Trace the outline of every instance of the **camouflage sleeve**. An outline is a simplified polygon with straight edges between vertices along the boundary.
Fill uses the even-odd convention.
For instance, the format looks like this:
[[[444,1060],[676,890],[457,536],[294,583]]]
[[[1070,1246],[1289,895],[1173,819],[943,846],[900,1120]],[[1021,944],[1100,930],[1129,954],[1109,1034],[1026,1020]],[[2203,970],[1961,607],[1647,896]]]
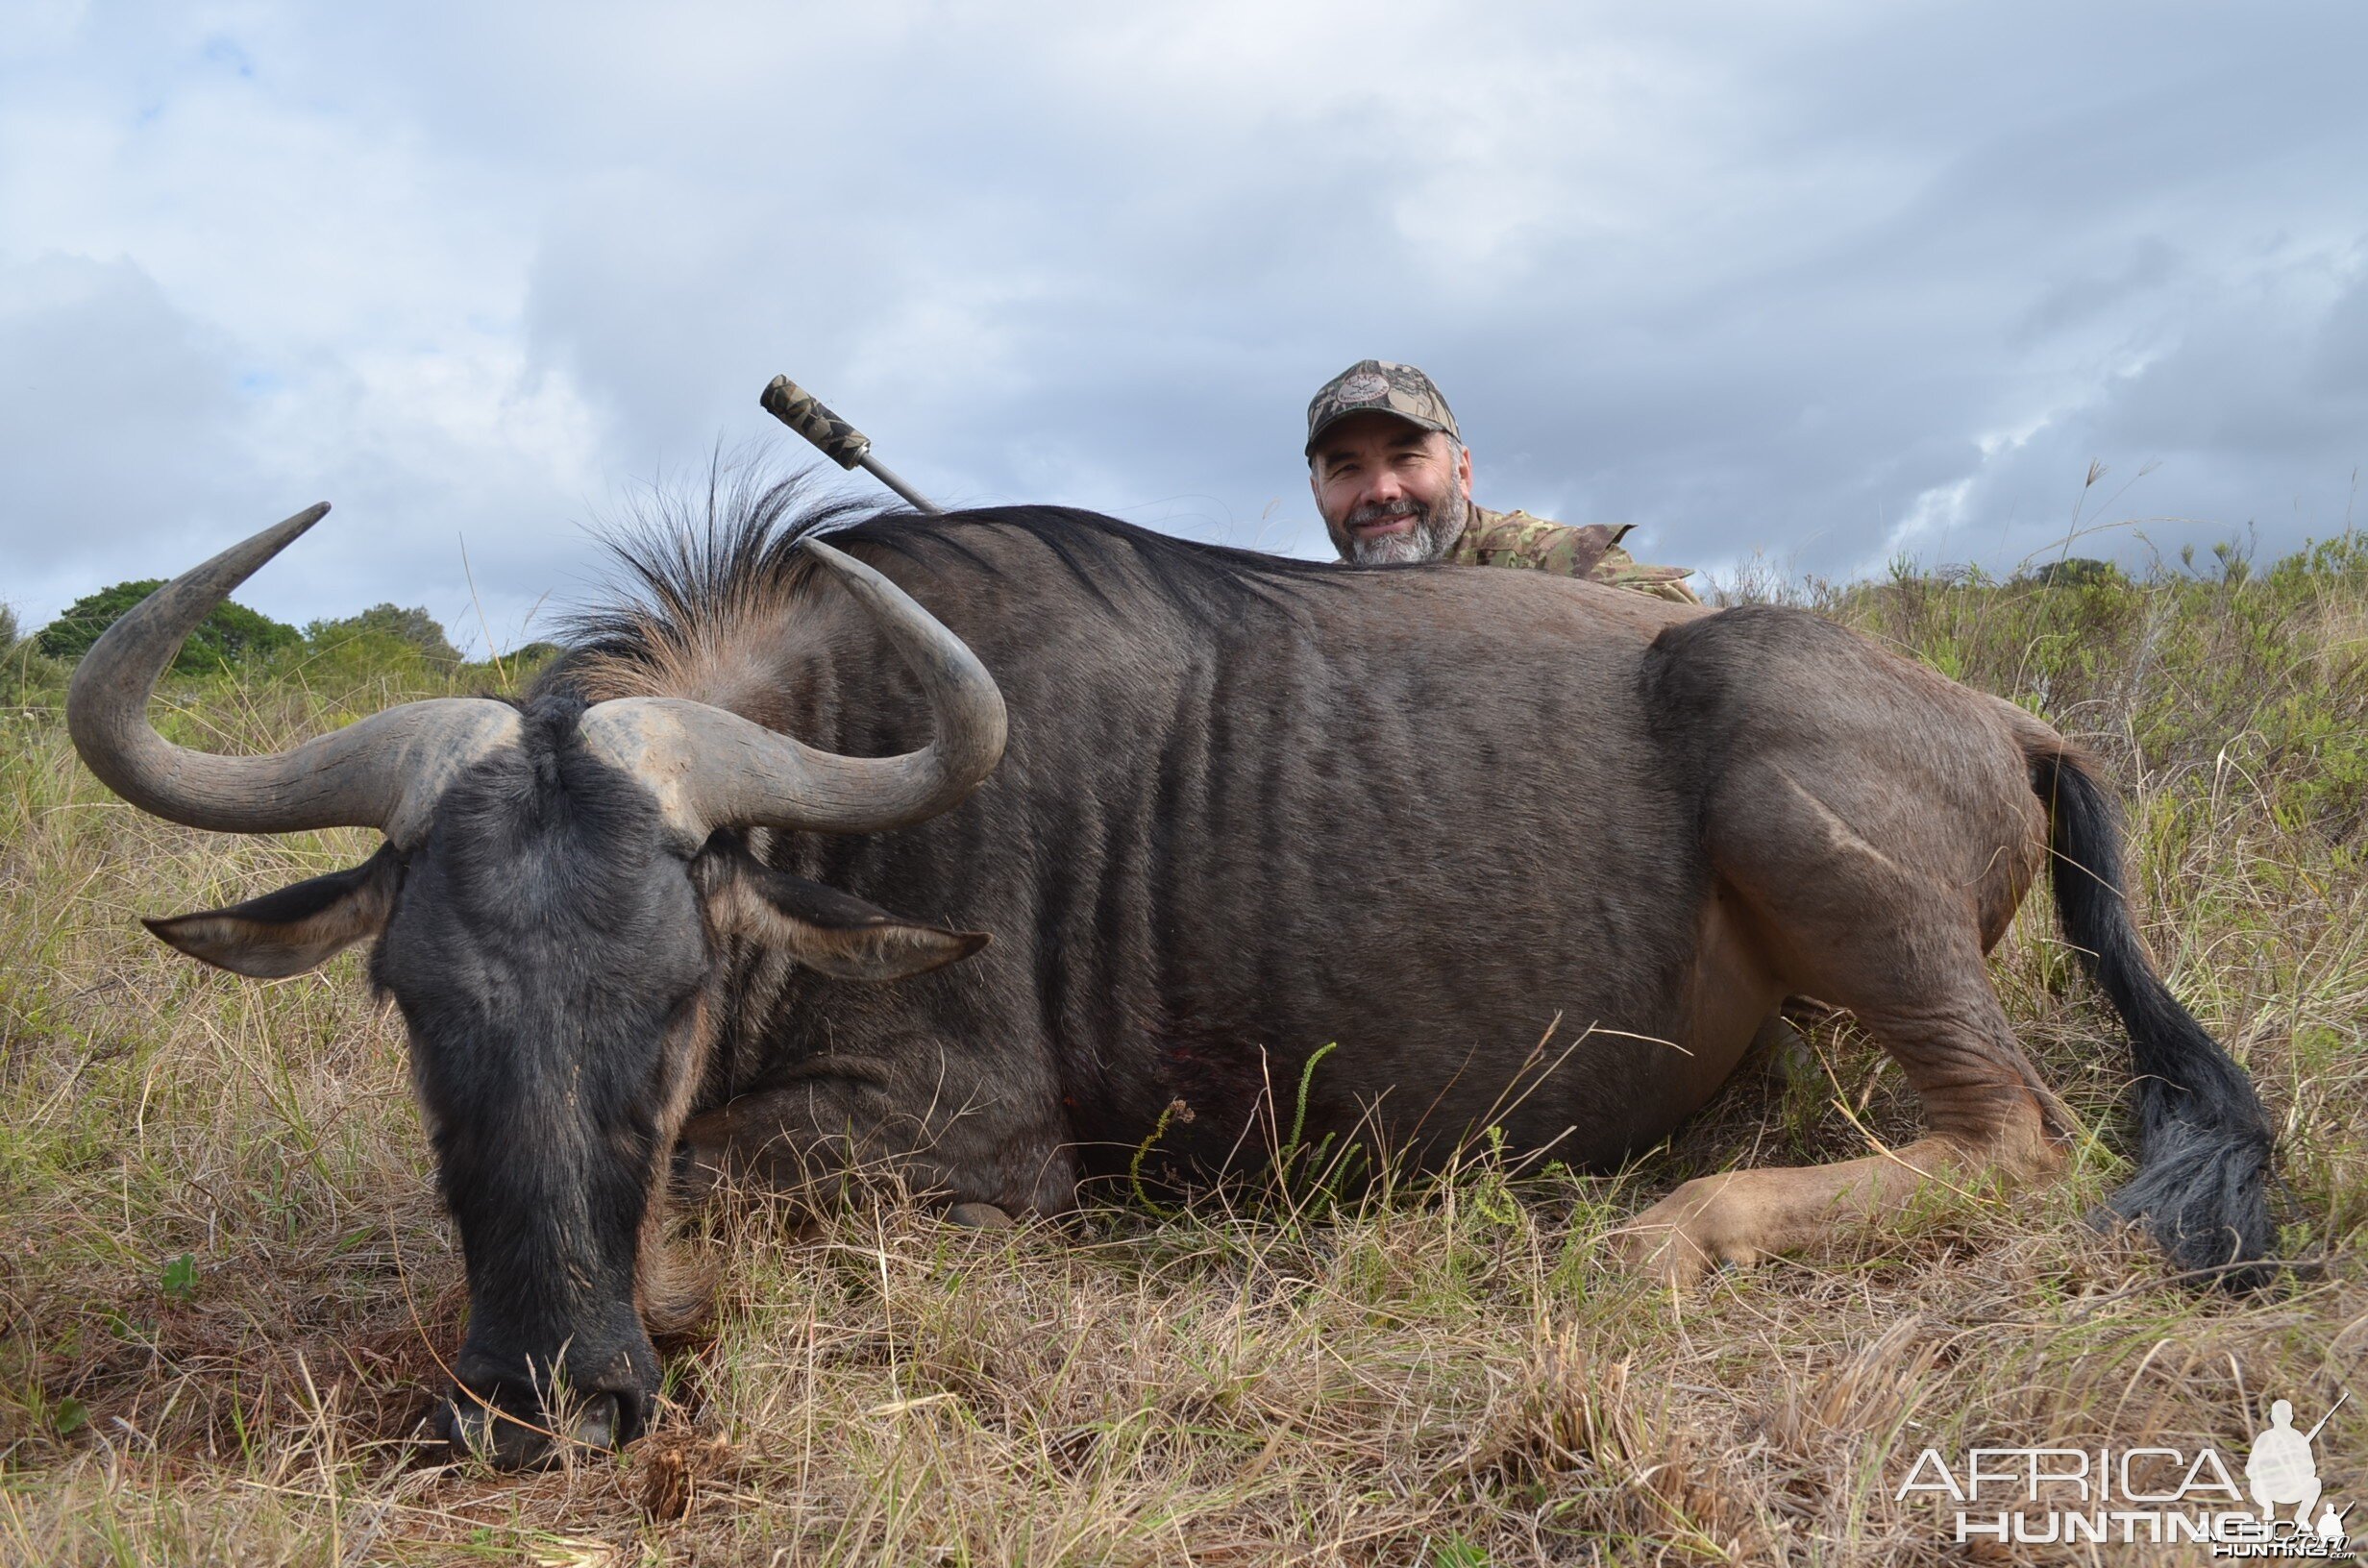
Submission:
[[[1695,604],[1702,602],[1683,579],[1691,575],[1690,569],[1639,564],[1620,545],[1608,548],[1588,574],[1589,579],[1640,592],[1673,603]]]
[[[1542,554],[1553,535],[1564,531],[1559,526],[1540,521],[1520,512],[1497,513],[1475,506],[1449,558],[1458,564],[1538,570],[1545,565]]]
[[[1537,521],[1526,528],[1517,564],[1553,575],[1576,577],[1588,571],[1588,560],[1601,548],[1600,542],[1589,538],[1585,529]]]
[[[1670,602],[1691,604],[1701,602],[1682,580],[1691,575],[1689,569],[1639,564],[1616,541],[1629,530],[1626,525],[1566,526],[1534,517],[1525,512],[1496,513],[1476,506],[1449,559],[1461,564],[1534,570],[1591,580],[1640,592]]]

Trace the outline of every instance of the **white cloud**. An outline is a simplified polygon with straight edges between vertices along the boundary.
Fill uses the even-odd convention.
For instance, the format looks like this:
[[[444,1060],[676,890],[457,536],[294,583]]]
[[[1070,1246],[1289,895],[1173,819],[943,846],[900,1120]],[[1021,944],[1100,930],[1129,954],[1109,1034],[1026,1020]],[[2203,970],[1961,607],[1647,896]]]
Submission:
[[[264,607],[308,616],[392,596],[473,623],[460,535],[490,616],[506,627],[594,560],[577,524],[641,478],[698,468],[715,444],[781,439],[753,404],[765,379],[787,370],[875,434],[884,458],[940,499],[1086,503],[1200,535],[1320,553],[1294,429],[1313,385],[1367,353],[1423,362],[1446,384],[1478,453],[1484,500],[1576,518],[1629,518],[1657,555],[1718,568],[1760,549],[1803,570],[1846,571],[1927,548],[2002,569],[2047,541],[2092,457],[2125,475],[2160,461],[2133,497],[2213,538],[2257,518],[2271,549],[2338,526],[2367,425],[2368,331],[2354,164],[2368,120],[2346,78],[2368,26],[2340,3],[2240,13],[2208,6],[1471,8],[1340,3],[1174,8],[822,6],[318,8],[248,0],[189,8],[36,6],[0,44],[0,587],[36,619],[98,582],[160,572],[322,495],[340,515],[254,586]]]

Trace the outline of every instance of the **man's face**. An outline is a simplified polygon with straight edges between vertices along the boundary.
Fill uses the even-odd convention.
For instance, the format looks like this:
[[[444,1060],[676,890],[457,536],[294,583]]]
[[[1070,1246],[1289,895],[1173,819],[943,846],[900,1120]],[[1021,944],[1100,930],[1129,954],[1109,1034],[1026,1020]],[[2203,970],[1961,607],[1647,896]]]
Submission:
[[[1311,487],[1332,541],[1344,559],[1362,565],[1436,560],[1451,551],[1466,523],[1471,478],[1469,453],[1441,432],[1428,430],[1390,414],[1376,411],[1353,415],[1325,429],[1311,458]]]

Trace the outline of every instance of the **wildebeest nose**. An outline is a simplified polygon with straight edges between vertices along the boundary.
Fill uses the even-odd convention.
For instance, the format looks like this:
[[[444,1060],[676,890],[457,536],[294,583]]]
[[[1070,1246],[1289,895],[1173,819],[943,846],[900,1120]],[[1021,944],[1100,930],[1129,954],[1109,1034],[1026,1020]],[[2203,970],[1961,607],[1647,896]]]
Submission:
[[[570,1429],[570,1434],[576,1442],[594,1449],[608,1450],[618,1446],[622,1423],[622,1412],[618,1396],[613,1393],[602,1393],[585,1402],[575,1417]]]
[[[443,1422],[446,1437],[457,1458],[464,1454],[474,1456],[501,1470],[517,1470],[548,1461],[552,1445],[541,1431],[512,1415],[463,1393],[445,1407]]]
[[[573,1444],[600,1452],[613,1451],[629,1436],[627,1406],[617,1393],[604,1391],[585,1400],[564,1420],[536,1421],[485,1406],[464,1395],[445,1409],[445,1438],[456,1450],[474,1454],[501,1470],[515,1470],[547,1465],[560,1458],[560,1451]],[[566,1441],[553,1442],[551,1432],[563,1432]]]
[[[542,1425],[469,1400],[449,1406],[444,1414],[450,1445],[486,1460],[500,1471],[517,1471],[553,1463],[570,1441],[600,1452],[613,1451],[625,1438],[625,1407],[614,1393],[599,1393],[581,1404],[559,1430],[566,1433],[566,1442],[554,1442]]]

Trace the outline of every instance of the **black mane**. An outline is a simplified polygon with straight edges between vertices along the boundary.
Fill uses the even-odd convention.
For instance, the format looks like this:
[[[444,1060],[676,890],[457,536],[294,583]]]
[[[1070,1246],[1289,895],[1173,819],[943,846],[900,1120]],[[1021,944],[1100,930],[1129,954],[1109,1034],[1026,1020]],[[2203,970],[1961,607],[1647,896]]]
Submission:
[[[932,515],[841,494],[817,494],[814,470],[777,478],[718,464],[703,490],[687,495],[656,493],[625,521],[601,530],[622,578],[606,602],[580,609],[562,620],[562,639],[580,653],[629,653],[644,646],[654,625],[678,628],[712,622],[735,607],[775,598],[807,558],[800,548],[808,538],[861,545],[934,564],[954,560],[993,580],[1015,571],[1010,554],[974,548],[981,533],[1023,534],[1102,606],[1118,612],[1117,593],[1146,591],[1198,622],[1226,624],[1260,604],[1284,606],[1303,591],[1323,591],[1369,571],[1407,568],[1355,568],[1185,540],[1079,508],[1044,505],[995,506]]]
[[[1239,608],[1245,597],[1264,600],[1315,583],[1338,583],[1348,572],[1341,563],[1299,559],[1181,539],[1081,508],[1035,505],[979,508],[933,516],[902,510],[877,514],[851,527],[830,530],[830,538],[878,544],[895,552],[918,558],[950,552],[992,577],[1005,569],[969,547],[963,535],[976,528],[1000,528],[1024,534],[1045,548],[1082,587],[1106,603],[1112,572],[1132,568],[1163,596],[1180,606],[1205,613]]]

